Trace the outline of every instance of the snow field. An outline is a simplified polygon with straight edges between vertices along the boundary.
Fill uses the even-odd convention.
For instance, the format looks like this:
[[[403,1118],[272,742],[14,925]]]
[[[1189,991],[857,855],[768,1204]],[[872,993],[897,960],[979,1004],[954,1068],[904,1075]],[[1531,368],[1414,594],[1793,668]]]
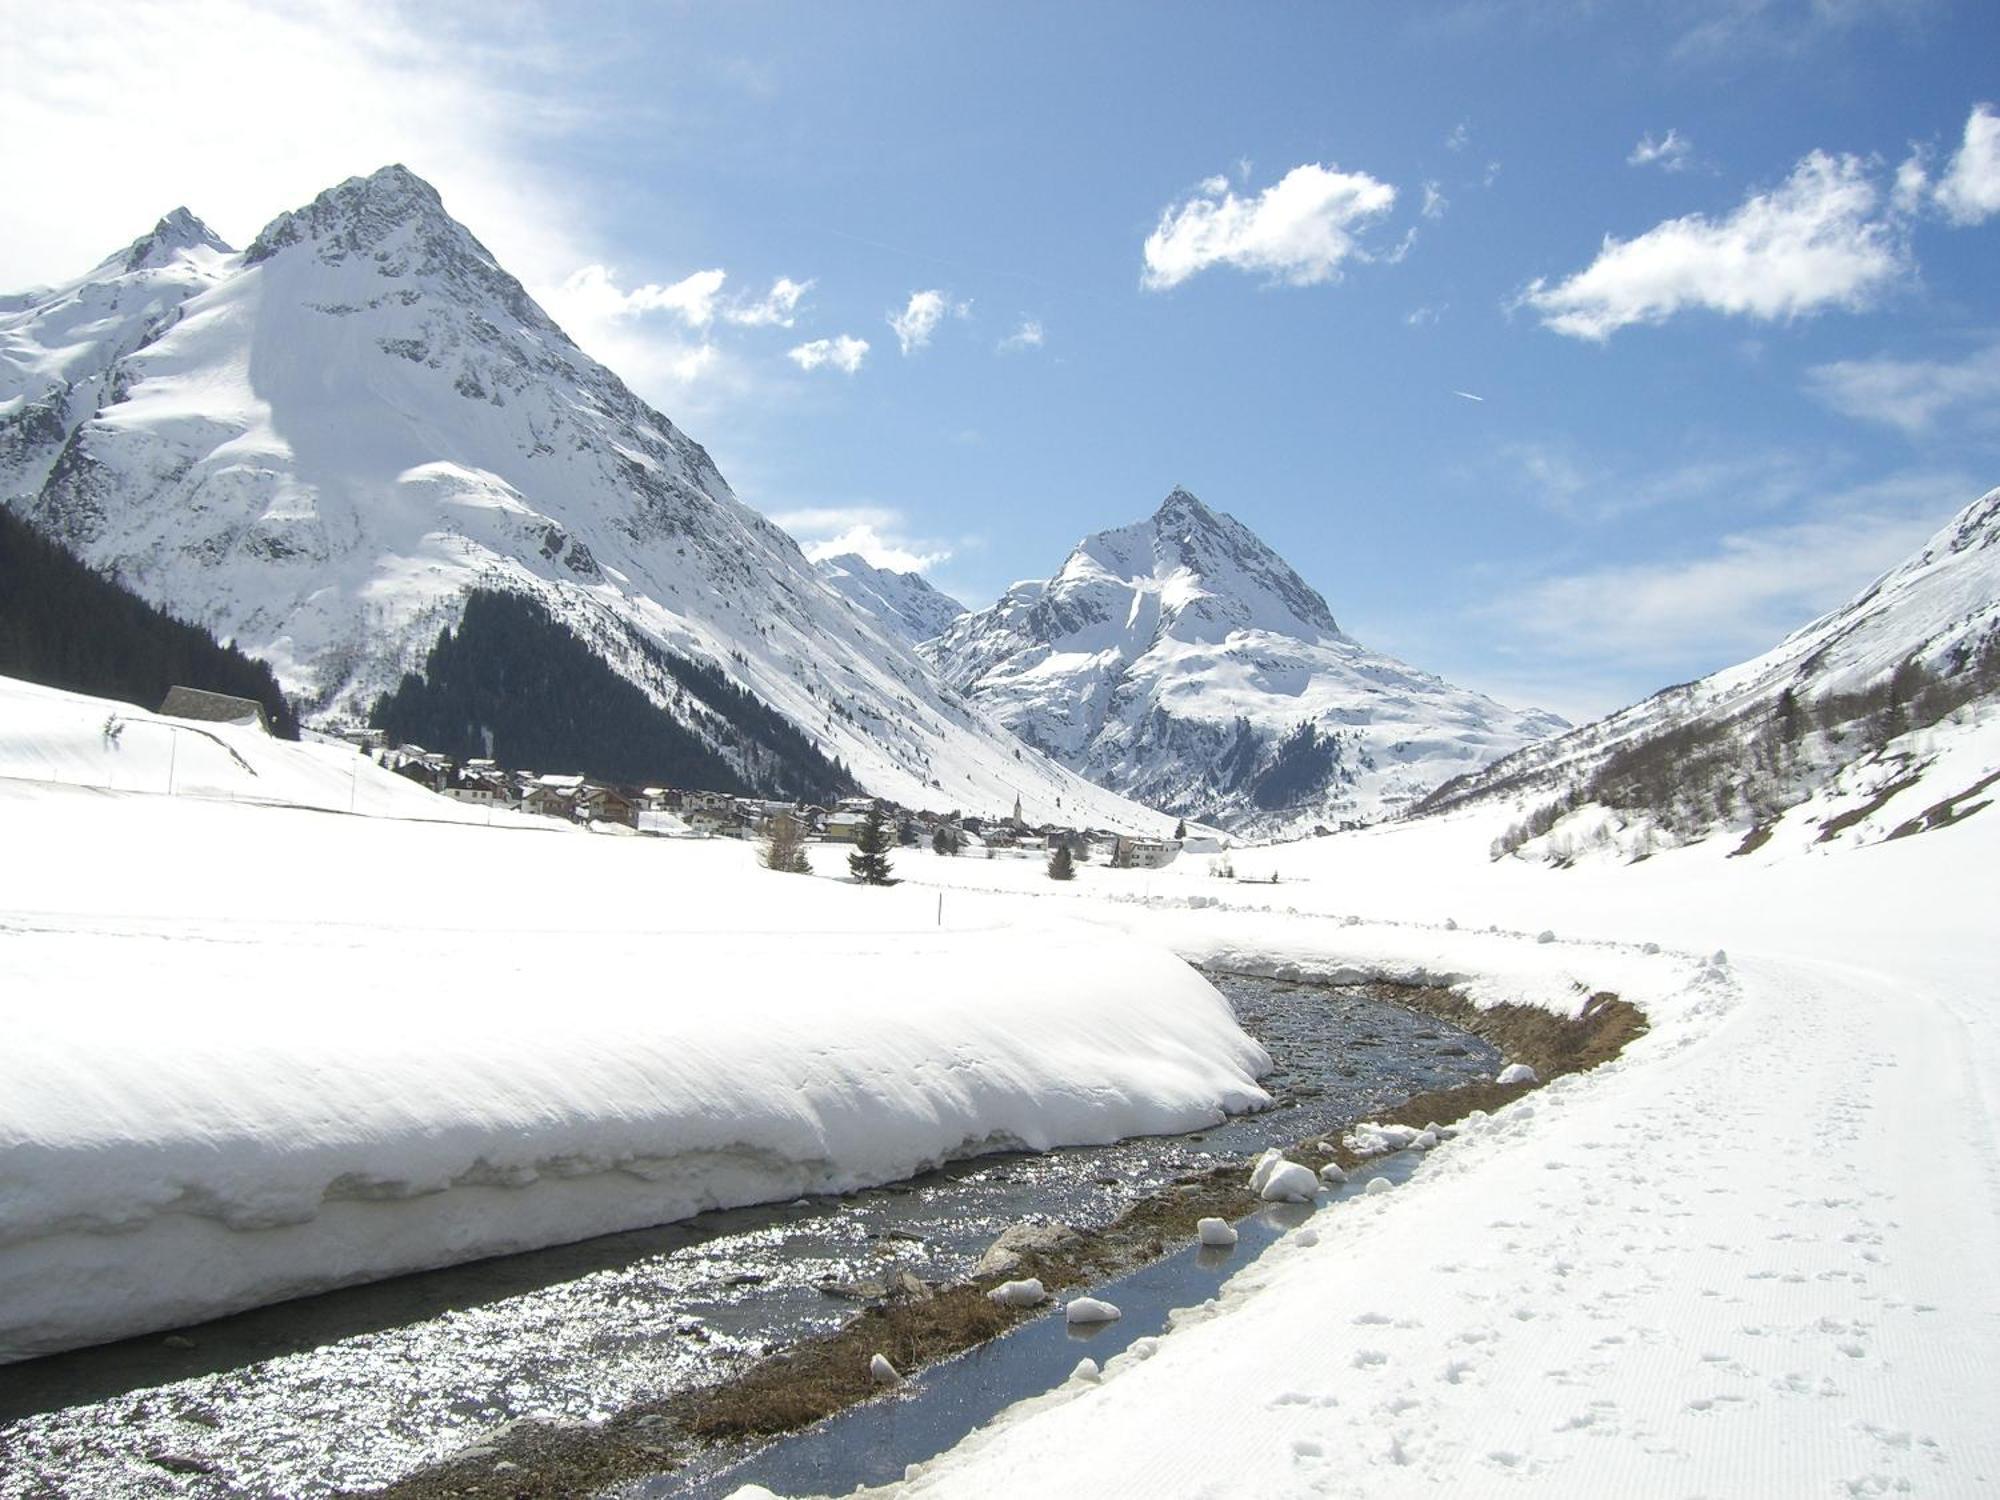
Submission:
[[[1269,1064],[1212,987],[1160,947],[1035,912],[936,915],[936,893],[779,876],[757,869],[750,845],[605,839],[528,820],[490,829],[4,779],[55,760],[125,755],[65,729],[35,738],[14,694],[0,755],[0,812],[10,856],[0,867],[0,1358],[119,1337],[331,1286],[660,1222],[714,1207],[853,1189],[906,1176],[957,1155],[1198,1128],[1268,1101],[1254,1080]],[[329,749],[262,742],[259,782],[313,792]],[[410,787],[426,813],[456,806]]]

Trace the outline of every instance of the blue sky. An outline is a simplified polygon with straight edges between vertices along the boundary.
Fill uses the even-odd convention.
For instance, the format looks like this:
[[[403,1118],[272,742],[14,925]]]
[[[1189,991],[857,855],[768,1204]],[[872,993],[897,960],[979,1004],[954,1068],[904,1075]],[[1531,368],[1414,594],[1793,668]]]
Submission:
[[[1497,696],[1582,717],[1752,653],[1864,584],[2000,475],[2000,17],[1989,0],[1489,0],[1469,5],[1014,6],[259,7],[223,0],[141,9],[78,4],[10,11],[0,130],[67,149],[8,155],[0,286],[69,276],[182,201],[235,241],[338,178],[400,159],[418,171],[578,337],[711,449],[741,495],[815,545],[852,541],[981,605],[1013,578],[1049,574],[1082,533],[1144,516],[1177,483],[1246,521],[1296,565],[1358,638]]]

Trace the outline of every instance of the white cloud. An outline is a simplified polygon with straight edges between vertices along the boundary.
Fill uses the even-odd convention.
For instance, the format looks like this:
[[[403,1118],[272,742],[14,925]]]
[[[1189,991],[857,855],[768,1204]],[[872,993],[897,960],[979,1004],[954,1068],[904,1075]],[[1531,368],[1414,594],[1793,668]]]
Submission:
[[[1293,169],[1276,184],[1253,197],[1237,197],[1224,177],[1208,178],[1194,196],[1165,210],[1155,231],[1145,240],[1142,285],[1154,291],[1173,287],[1217,264],[1260,273],[1292,285],[1310,285],[1337,280],[1343,260],[1369,258],[1353,237],[1356,230],[1389,211],[1396,199],[1396,188],[1363,172],[1342,172],[1334,167],[1309,163]]]
[[[902,313],[888,313],[886,320],[897,336],[902,353],[907,356],[914,350],[928,345],[934,332],[946,316],[964,318],[970,316],[971,306],[969,302],[951,303],[943,292],[932,289],[912,292]]]
[[[1951,222],[1960,225],[1972,225],[2000,213],[2000,116],[1991,105],[1981,104],[1974,108],[1967,120],[1960,149],[1951,160],[1934,189],[1936,200]]]
[[[1607,236],[1593,264],[1554,286],[1538,278],[1519,299],[1540,313],[1544,325],[1569,336],[1602,341],[1624,326],[1661,323],[1677,313],[1696,308],[1769,321],[1810,315],[1829,307],[1861,308],[1905,274],[1909,264],[1902,228],[1880,213],[1880,195],[1859,158],[1814,152],[1801,161],[1786,182],[1768,193],[1754,194],[1729,215],[1716,221],[1699,214],[1668,220],[1628,242]]]
[[[1470,144],[1471,136],[1468,122],[1462,121],[1454,126],[1443,144],[1452,151],[1462,151]]]
[[[1041,348],[1045,341],[1044,329],[1038,319],[1024,318],[1014,332],[1000,341],[996,347],[1001,352],[1018,352]]]
[[[67,0],[61,5],[9,8],[4,89],[0,87],[0,139],[63,143],[60,150],[13,150],[0,155],[0,199],[35,210],[13,213],[0,243],[0,288],[73,277],[143,232],[163,213],[183,203],[236,246],[246,244],[269,219],[345,179],[399,160],[438,186],[449,208],[537,293],[596,257],[580,251],[573,228],[585,219],[568,186],[538,168],[546,143],[585,124],[561,101],[572,70],[547,20],[526,9],[356,6],[325,0],[271,6],[254,0],[195,0],[169,6],[135,7],[118,0]],[[229,100],[228,109],[189,108],[189,100]]]
[[[1678,172],[1689,166],[1692,150],[1690,143],[1673,128],[1669,128],[1664,138],[1656,141],[1649,131],[1627,157],[1627,164],[1637,166],[1655,165],[1668,172]]]
[[[1946,415],[1959,413],[1990,422],[2000,405],[2000,341],[1959,360],[1915,361],[1883,358],[1838,361],[1814,367],[1809,373],[1809,386],[1820,399],[1846,415],[1896,426],[1913,437],[1929,433]]]
[[[801,300],[815,283],[811,278],[802,282],[781,276],[774,281],[769,292],[762,299],[732,304],[724,309],[723,315],[729,322],[742,326],[771,326],[789,328],[793,326],[795,312]]]
[[[857,372],[871,347],[866,340],[844,334],[831,338],[822,338],[798,345],[788,351],[786,356],[802,370],[807,371],[828,367],[850,375]]]
[[[772,515],[771,520],[799,540],[806,557],[814,561],[850,553],[858,554],[873,566],[908,572],[925,572],[954,556],[949,544],[908,536],[901,512],[878,506],[801,508]]]
[[[1422,185],[1423,201],[1421,207],[1421,214],[1425,219],[1438,220],[1443,218],[1449,207],[1449,199],[1441,192],[1439,184],[1434,181],[1427,181]]]
[[[718,296],[727,276],[722,269],[701,270],[671,284],[645,284],[623,292],[617,287],[614,268],[592,263],[579,269],[564,283],[560,294],[564,304],[574,309],[587,309],[590,317],[631,318],[648,312],[665,311],[677,316],[688,328],[703,329],[713,321]]]
[[[1405,315],[1404,321],[1406,325],[1415,328],[1434,326],[1439,320],[1449,304],[1419,306]]]

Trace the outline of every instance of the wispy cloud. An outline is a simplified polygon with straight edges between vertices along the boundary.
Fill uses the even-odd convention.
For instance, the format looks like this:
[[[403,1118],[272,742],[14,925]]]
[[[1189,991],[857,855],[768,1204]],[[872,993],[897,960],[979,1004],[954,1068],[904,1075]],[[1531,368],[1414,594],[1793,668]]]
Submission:
[[[859,370],[870,348],[866,340],[844,334],[829,338],[823,338],[800,344],[787,351],[787,357],[802,370],[811,371],[826,367],[851,376]]]
[[[1673,128],[1669,128],[1664,137],[1656,141],[1650,132],[1646,133],[1627,157],[1627,164],[1637,166],[1656,166],[1666,172],[1680,172],[1691,163],[1692,145]]]
[[[1213,266],[1268,274],[1275,281],[1300,286],[1336,281],[1347,258],[1368,259],[1356,237],[1358,231],[1393,208],[1397,189],[1363,172],[1344,172],[1332,165],[1308,164],[1291,169],[1278,183],[1251,197],[1238,197],[1224,176],[1208,178],[1194,195],[1167,208],[1144,245],[1142,285],[1151,290],[1166,290]]]
[[[1001,353],[1022,352],[1043,347],[1045,340],[1044,329],[1039,320],[1025,317],[1014,331],[999,341],[996,348]]]
[[[1435,180],[1423,182],[1422,189],[1423,197],[1420,212],[1422,217],[1428,220],[1441,220],[1449,209],[1449,200],[1442,192],[1439,184]]]
[[[774,280],[770,290],[762,298],[730,304],[722,312],[727,321],[742,326],[756,327],[769,326],[791,329],[798,304],[815,284],[811,278],[802,282],[781,276]]]
[[[889,313],[885,319],[897,336],[902,353],[906,356],[928,345],[935,331],[947,316],[962,318],[970,316],[971,306],[969,302],[954,303],[939,289],[913,291],[902,311]]]
[[[1471,137],[1469,122],[1460,121],[1453,128],[1444,141],[1446,148],[1455,152],[1463,151],[1470,145]]]
[[[1882,197],[1861,158],[1815,152],[1802,159],[1786,182],[1769,192],[1752,195],[1720,220],[1697,214],[1669,220],[1627,242],[1607,236],[1593,264],[1554,285],[1537,278],[1518,301],[1539,313],[1545,326],[1568,336],[1598,341],[1627,326],[1660,323],[1683,311],[1698,309],[1768,321],[1808,316],[1831,307],[1864,308],[1910,271],[1903,226],[1882,212]]]
[[[911,536],[903,513],[883,506],[806,507],[774,514],[770,519],[797,539],[809,560],[815,560],[855,553],[874,566],[907,572],[925,572],[949,560],[954,554],[949,544]]]
[[[1404,316],[1405,325],[1416,329],[1436,325],[1447,308],[1447,304],[1430,305],[1426,304],[1413,309]]]
[[[1928,435],[1948,417],[1965,416],[1990,428],[2000,416],[2000,340],[1959,359],[1927,360],[1880,358],[1836,361],[1811,368],[1807,387],[1824,402],[1848,416],[1894,426],[1913,437]]]
[[[1476,611],[1534,653],[1625,671],[1675,675],[1708,670],[1761,653],[1801,625],[1847,599],[1919,546],[1977,487],[1963,475],[1916,472],[1820,498],[1804,518],[1728,532],[1710,546],[1678,558],[1601,566],[1538,579]]]

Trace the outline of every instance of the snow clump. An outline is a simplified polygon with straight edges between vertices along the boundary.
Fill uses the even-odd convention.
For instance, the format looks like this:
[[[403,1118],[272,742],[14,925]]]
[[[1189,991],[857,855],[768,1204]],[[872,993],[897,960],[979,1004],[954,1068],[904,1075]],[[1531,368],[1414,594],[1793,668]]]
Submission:
[[[1048,1300],[1049,1295],[1038,1277],[1006,1282],[990,1290],[987,1294],[991,1300],[1002,1306],[1013,1307],[1035,1307]]]
[[[1197,1228],[1199,1243],[1205,1247],[1218,1248],[1232,1247],[1238,1242],[1239,1236],[1235,1228],[1219,1217],[1204,1217],[1198,1221]]]
[[[1496,1082],[1501,1085],[1530,1084],[1538,1082],[1538,1076],[1532,1067],[1524,1063],[1512,1063],[1503,1068],[1497,1077]]]
[[[1352,1127],[1345,1137],[1345,1145],[1357,1156],[1374,1156],[1407,1149],[1415,1143],[1420,1133],[1414,1128],[1406,1125],[1363,1122]]]
[[[1094,1359],[1085,1356],[1071,1372],[1070,1380],[1097,1383],[1101,1376],[1101,1368]]]
[[[1536,940],[1538,944],[1549,944],[1555,941],[1555,933],[1550,929],[1544,929],[1537,936]]]
[[[1249,1181],[1250,1191],[1261,1194],[1272,1173],[1284,1160],[1282,1151],[1277,1148],[1269,1148],[1261,1155],[1253,1166]]]
[[[869,1371],[872,1379],[878,1384],[901,1384],[902,1376],[885,1356],[878,1352],[871,1357]]]
[[[1067,1303],[1065,1309],[1065,1320],[1068,1325],[1083,1325],[1114,1321],[1122,1317],[1121,1310],[1115,1305],[1106,1301],[1086,1296],[1079,1296]]]
[[[1343,1185],[1348,1179],[1348,1173],[1336,1162],[1330,1162],[1321,1168],[1318,1175],[1322,1183],[1331,1186]]]
[[[1364,1191],[1370,1195],[1379,1195],[1391,1191],[1394,1185],[1389,1178],[1382,1176],[1376,1176],[1369,1180]]]
[[[1310,1202],[1319,1186],[1317,1175],[1309,1168],[1289,1161],[1281,1161],[1269,1173],[1258,1195],[1266,1202]]]

